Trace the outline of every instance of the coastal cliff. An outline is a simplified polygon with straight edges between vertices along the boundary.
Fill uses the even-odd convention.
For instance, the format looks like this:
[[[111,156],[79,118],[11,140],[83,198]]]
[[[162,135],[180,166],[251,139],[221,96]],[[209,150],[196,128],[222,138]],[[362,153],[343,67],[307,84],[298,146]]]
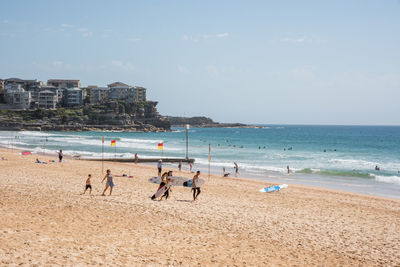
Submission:
[[[71,109],[61,108],[53,110],[44,110],[40,109],[32,110],[0,110],[0,130],[28,130],[51,131],[92,131],[99,130],[103,131],[107,130],[120,131],[142,131],[146,132],[153,131],[170,131],[170,122],[165,118],[160,116],[156,108],[157,102],[149,101],[138,102],[132,104],[114,101],[111,101],[100,105],[86,105],[82,108]]]
[[[166,116],[166,117],[170,122],[171,126],[179,127],[183,127],[185,124],[189,124],[193,127],[204,128],[260,128],[260,126],[243,124],[241,123],[221,123],[213,121],[211,118],[206,117],[202,116],[192,117],[182,117],[170,116]]]

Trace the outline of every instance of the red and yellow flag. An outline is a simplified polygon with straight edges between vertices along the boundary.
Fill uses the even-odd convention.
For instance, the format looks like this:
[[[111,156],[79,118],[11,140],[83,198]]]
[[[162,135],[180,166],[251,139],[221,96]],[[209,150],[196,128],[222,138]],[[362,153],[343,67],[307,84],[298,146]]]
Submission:
[[[158,143],[158,150],[163,150],[163,143]]]
[[[111,142],[111,146],[116,146],[116,140],[112,140]]]

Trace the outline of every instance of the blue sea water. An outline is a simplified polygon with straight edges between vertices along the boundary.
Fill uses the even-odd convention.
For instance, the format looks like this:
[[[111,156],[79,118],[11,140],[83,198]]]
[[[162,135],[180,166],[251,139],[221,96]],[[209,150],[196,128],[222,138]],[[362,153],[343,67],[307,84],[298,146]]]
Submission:
[[[277,183],[284,182],[326,187],[373,195],[400,198],[400,127],[390,126],[307,126],[285,125],[264,125],[259,128],[193,128],[189,130],[189,158],[196,158],[194,168],[208,172],[208,161],[209,143],[211,147],[211,173],[222,174],[223,167],[234,176],[233,161],[239,164],[239,176],[255,178]],[[101,157],[101,137],[105,136],[105,157],[133,157],[136,152],[141,157],[186,157],[186,148],[185,129],[175,127],[172,132],[146,133],[111,132],[34,132],[30,131],[12,132],[0,132],[0,144],[4,146],[13,146],[34,151],[52,153],[61,148],[66,154],[93,157]],[[156,148],[159,142],[164,142],[164,148],[162,152]],[[116,150],[110,146],[110,140],[117,140]],[[287,166],[290,166],[291,173],[287,175]],[[375,171],[375,166],[379,166],[380,171]]]

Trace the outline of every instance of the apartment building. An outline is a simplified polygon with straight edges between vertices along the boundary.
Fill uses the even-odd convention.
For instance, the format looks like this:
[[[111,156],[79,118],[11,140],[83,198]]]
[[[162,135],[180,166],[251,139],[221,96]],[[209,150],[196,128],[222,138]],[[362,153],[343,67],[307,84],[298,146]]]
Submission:
[[[107,100],[108,98],[109,92],[109,88],[107,87],[96,87],[94,88],[90,88],[90,95],[89,100],[90,98],[90,103],[94,104],[101,103]]]
[[[60,88],[79,88],[81,87],[81,83],[80,80],[73,80],[55,79],[50,79],[47,81],[47,85],[50,86],[54,86]]]
[[[108,98],[114,100],[121,100],[130,103],[132,103],[140,101],[146,101],[146,88],[133,86],[128,85],[121,82],[115,82],[113,83],[108,85],[109,91]]]
[[[64,93],[63,102],[64,106],[71,107],[77,106],[81,106],[83,103],[83,91],[79,88],[67,88],[69,89],[64,89],[63,95]]]
[[[58,101],[57,96],[57,94],[53,92],[48,90],[44,90],[39,92],[38,101],[38,106],[39,108],[48,109],[55,109]]]

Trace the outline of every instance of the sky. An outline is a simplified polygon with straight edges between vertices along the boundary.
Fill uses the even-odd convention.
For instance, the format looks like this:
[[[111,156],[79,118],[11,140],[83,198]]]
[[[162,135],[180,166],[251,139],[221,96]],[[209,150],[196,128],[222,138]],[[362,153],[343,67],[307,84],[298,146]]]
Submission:
[[[92,85],[104,86],[116,81],[147,88],[147,99],[159,102],[158,109],[162,115],[183,116],[206,116],[220,122],[235,122],[265,124],[325,124],[348,125],[400,125],[400,0],[359,0],[247,1],[171,1],[167,0],[129,1],[79,1],[39,0],[35,1],[3,0],[0,5],[0,78],[36,79],[46,81],[53,78],[80,79],[83,86]]]

